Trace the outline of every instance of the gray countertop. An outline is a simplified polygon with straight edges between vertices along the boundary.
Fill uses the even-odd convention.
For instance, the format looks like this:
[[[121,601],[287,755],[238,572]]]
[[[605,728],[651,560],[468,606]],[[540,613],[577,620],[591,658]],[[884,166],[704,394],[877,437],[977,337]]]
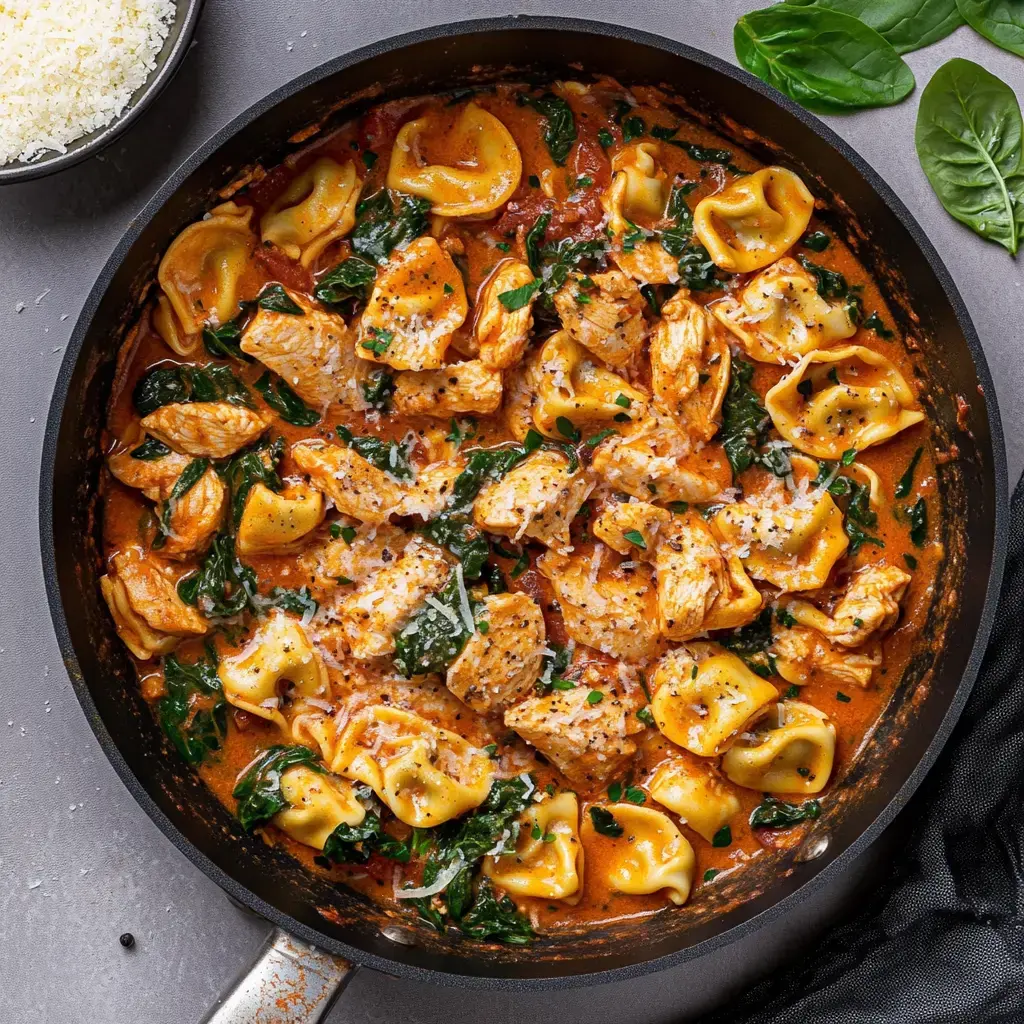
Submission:
[[[5,568],[0,597],[0,1023],[182,1024],[197,1020],[259,945],[269,926],[235,907],[161,835],[119,782],[90,731],[64,672],[46,608],[37,538],[37,476],[47,404],[66,342],[92,282],[124,230],[161,181],[209,135],[267,92],[340,52],[425,25],[505,13],[566,14],[639,26],[733,60],[732,25],[753,0],[653,0],[641,6],[609,1],[527,0],[514,7],[485,5],[476,0],[382,0],[370,5],[341,0],[208,0],[195,45],[177,78],[137,127],[98,158],[50,179],[3,188],[0,196],[0,348],[7,370],[0,373],[0,523],[0,562]],[[637,981],[579,991],[519,995],[436,988],[363,972],[352,983],[331,1021],[459,1022],[530,1020],[643,1022],[678,1020],[712,1005],[787,958],[866,883],[868,863],[862,862],[788,918],[703,961]],[[944,214],[918,166],[913,144],[917,94],[899,107],[828,120],[885,178],[914,213],[942,254],[971,311],[991,366],[1007,435],[1011,485],[1024,467],[1024,357],[1021,351],[1022,267],[998,247],[982,242]],[[942,43],[907,57],[922,87],[938,64],[955,55],[976,59],[1024,95],[1024,63],[962,28]],[[126,952],[117,942],[123,930],[136,934],[136,948]],[[867,858],[885,857],[884,837]]]

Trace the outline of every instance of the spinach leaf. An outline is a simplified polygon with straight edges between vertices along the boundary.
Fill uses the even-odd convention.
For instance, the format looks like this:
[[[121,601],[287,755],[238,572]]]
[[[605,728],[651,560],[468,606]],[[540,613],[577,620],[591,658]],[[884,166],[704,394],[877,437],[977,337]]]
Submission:
[[[428,599],[395,636],[396,649],[394,656],[395,667],[407,678],[434,672],[444,672],[460,653],[475,630],[465,620],[462,608],[462,595],[465,589],[464,576],[460,577],[459,568],[451,572],[445,586],[440,592]],[[467,595],[471,616],[474,620],[482,604]]]
[[[584,263],[590,263],[597,267],[603,266],[608,249],[606,241],[601,239],[576,241],[568,237],[554,242],[544,245],[539,254],[541,265],[538,273],[541,281],[539,290],[542,302],[548,309],[553,308],[552,296],[563,286],[570,272]]]
[[[426,199],[387,189],[382,189],[374,195],[360,202],[356,208],[357,222],[349,237],[349,241],[353,251],[356,255],[379,265],[386,263],[394,249],[403,248],[427,230],[430,202]]]
[[[866,329],[872,330],[880,337],[887,340],[895,337],[894,332],[886,327],[884,322],[878,312],[874,311],[864,320],[863,325]]]
[[[372,372],[368,380],[362,382],[361,387],[364,398],[371,407],[381,412],[386,413],[390,411],[392,397],[395,390],[395,384],[394,377],[386,371],[380,370]]]
[[[772,643],[772,631],[771,627],[772,611],[771,607],[766,607],[754,621],[729,633],[717,638],[721,646],[741,656],[746,656],[760,653],[766,650]]]
[[[811,800],[798,804],[787,803],[770,796],[765,796],[762,802],[752,811],[749,821],[752,828],[789,828],[808,820],[816,820],[820,815],[822,809],[818,800]]]
[[[524,241],[528,264],[534,275],[539,274],[541,265],[542,251],[547,227],[550,222],[552,214],[548,211],[539,215],[525,236]]]
[[[720,277],[719,271],[702,243],[697,241],[686,246],[683,251],[678,264],[678,270],[684,285],[694,291],[707,290],[718,286]]]
[[[836,498],[845,499],[844,528],[849,540],[848,554],[852,556],[857,554],[865,542],[880,547],[885,547],[884,541],[867,531],[877,528],[878,516],[870,507],[870,491],[868,485],[859,483],[848,476],[839,475],[834,477],[828,488],[829,493]],[[835,464],[822,463],[814,483],[818,487],[822,486],[835,469]]]
[[[910,537],[915,546],[922,547],[927,538],[927,507],[925,497],[920,497],[917,502],[906,510],[910,524]]]
[[[281,284],[275,283],[266,286],[259,295],[257,301],[258,306],[264,310],[291,315],[303,315],[303,309],[291,299]]]
[[[202,335],[205,349],[211,356],[231,359],[241,362],[250,362],[251,358],[240,349],[240,343],[242,332],[240,322],[237,318],[217,327],[213,327],[208,324],[204,325]]]
[[[572,110],[567,101],[549,92],[539,97],[523,96],[523,101],[531,107],[545,119],[543,138],[553,161],[559,166],[564,166],[577,137],[576,125]]]
[[[263,752],[252,764],[234,787],[232,794],[238,801],[237,816],[243,828],[248,832],[257,825],[267,821],[280,811],[289,806],[282,793],[280,784],[281,776],[288,768],[298,765],[303,765],[319,773],[324,772],[318,761],[318,755],[306,746],[294,746],[274,745]]]
[[[659,231],[659,240],[663,248],[672,256],[676,258],[683,256],[693,232],[693,216],[685,197],[697,187],[697,182],[683,181],[673,185],[665,214],[674,221],[673,226]]]
[[[480,881],[474,903],[461,919],[460,928],[467,935],[477,940],[494,939],[510,945],[528,945],[534,937],[534,932],[527,918],[521,914],[510,896],[504,894],[499,898],[492,889],[489,879],[485,878]]]
[[[167,693],[158,703],[157,713],[162,729],[184,759],[191,764],[200,764],[210,752],[218,750],[226,734],[228,705],[224,698],[217,670],[217,657],[212,647],[208,645],[206,656],[193,663],[181,662],[174,653],[166,655],[162,662]]]
[[[262,483],[272,491],[279,492],[283,485],[275,469],[283,456],[284,439],[279,437],[273,442],[264,439],[256,444],[238,452],[220,467],[218,471],[231,492],[230,510],[232,530],[236,530],[241,520],[247,498],[255,483]]]
[[[323,852],[328,859],[340,863],[365,863],[374,851],[400,863],[407,863],[411,857],[408,844],[391,836],[383,830],[379,815],[369,811],[360,825],[352,826],[342,823],[328,836]]]
[[[862,304],[859,296],[860,286],[851,286],[843,274],[815,263],[803,255],[797,258],[802,267],[816,279],[816,291],[822,298],[844,300],[846,311],[854,324],[859,323],[863,315]]]
[[[270,592],[268,600],[270,604],[282,610],[299,616],[315,614],[319,606],[306,585],[297,589],[275,586]]]
[[[592,805],[589,811],[594,830],[600,834],[613,838],[617,838],[623,835],[624,831],[623,827],[606,808]]]
[[[170,520],[176,505],[199,481],[210,466],[210,461],[205,458],[191,460],[186,466],[175,482],[167,501],[163,503],[158,521],[157,532],[152,544],[153,549],[163,548],[170,533]]]
[[[808,233],[801,238],[800,244],[809,249],[815,252],[820,253],[827,249],[831,242],[831,237],[823,231],[814,231]]]
[[[362,303],[368,298],[370,289],[376,278],[376,266],[358,257],[349,257],[333,267],[316,284],[313,294],[318,301],[329,306],[347,305],[351,300]]]
[[[822,113],[841,113],[863,108],[890,105],[903,100],[915,87],[914,75],[892,46],[876,31],[850,15],[818,6],[798,6],[782,3],[741,16],[734,29],[734,46],[740,65],[810,110]]]
[[[900,54],[920,49],[944,38],[964,22],[954,0],[835,0],[785,0],[791,4],[805,6],[811,3],[855,17],[878,32]]]
[[[246,386],[227,365],[212,364],[202,367],[187,364],[170,367],[158,367],[144,374],[137,383],[133,391],[133,402],[140,416],[145,416],[165,405],[178,403],[224,401],[253,408],[252,397]]]
[[[415,472],[409,460],[409,449],[407,444],[371,436],[354,436],[348,428],[339,425],[336,429],[338,438],[373,465],[400,480],[412,480]]]
[[[199,570],[181,579],[177,586],[178,595],[186,603],[196,607],[206,616],[214,618],[232,618],[252,606],[251,596],[257,593],[257,579],[253,570],[238,559],[235,550],[233,537],[223,533],[216,536]]]
[[[1020,56],[1024,56],[1024,10],[1019,3],[1012,0],[955,0],[961,16],[973,29],[996,45]]]
[[[270,371],[266,371],[252,386],[262,395],[265,402],[287,422],[295,426],[308,427],[320,422],[320,414],[309,408],[287,383],[281,378],[274,378]]]
[[[898,480],[894,490],[894,496],[901,499],[909,496],[913,487],[913,482],[916,468],[923,453],[923,448],[919,447],[915,451],[907,468]]]
[[[915,141],[920,163],[932,187],[946,211],[982,237],[1003,245],[1012,255],[1017,253],[1024,221],[1024,157],[1022,153],[1022,119],[1019,103],[1010,87],[971,61],[955,58],[938,69],[922,93],[915,132]]]
[[[751,386],[754,370],[753,364],[736,357],[732,361],[730,381],[722,406],[722,437],[723,445],[735,479],[743,472],[759,461],[758,447],[765,441],[771,421],[757,393]]]
[[[167,445],[155,438],[147,436],[146,440],[130,452],[130,457],[140,460],[147,461],[155,461],[163,458],[172,453],[171,450]]]

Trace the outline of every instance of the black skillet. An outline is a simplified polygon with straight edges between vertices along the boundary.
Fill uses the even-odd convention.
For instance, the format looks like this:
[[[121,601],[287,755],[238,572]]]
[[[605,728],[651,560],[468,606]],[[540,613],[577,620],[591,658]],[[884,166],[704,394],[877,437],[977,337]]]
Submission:
[[[1003,442],[990,374],[966,309],[937,253],[906,208],[874,171],[826,126],[759,81],[703,52],[632,29],[576,20],[523,17],[440,26],[379,43],[326,63],[259,102],[218,133],[173,174],[134,222],[105,267],[85,306],[65,356],[49,414],[42,464],[40,498],[42,554],[52,618],[73,686],[104,750],[132,794],[173,843],[233,897],[278,925],[277,941],[215,1020],[248,1021],[271,988],[267,972],[303,989],[308,1011],[288,1019],[313,1020],[339,986],[350,962],[433,983],[511,989],[559,987],[630,977],[678,964],[738,938],[789,908],[854,860],[903,806],[937,756],[967,698],[989,633],[1004,560],[1007,502]],[[250,163],[274,164],[292,148],[285,141],[299,128],[325,117],[333,123],[381,98],[450,89],[501,78],[584,77],[607,73],[627,84],[666,84],[713,128],[767,163],[784,163],[800,173],[826,206],[824,217],[834,231],[849,239],[885,293],[900,324],[920,347],[914,361],[931,376],[927,393],[938,446],[956,445],[960,456],[939,469],[947,560],[924,633],[882,723],[848,775],[833,788],[821,819],[798,850],[764,857],[686,906],[648,919],[542,939],[526,953],[438,936],[306,871],[295,861],[244,832],[162,739],[98,592],[100,541],[95,505],[101,458],[98,441],[109,397],[116,351],[160,255],[175,234],[216,202],[216,191]],[[332,109],[377,83],[382,91],[332,113]]]

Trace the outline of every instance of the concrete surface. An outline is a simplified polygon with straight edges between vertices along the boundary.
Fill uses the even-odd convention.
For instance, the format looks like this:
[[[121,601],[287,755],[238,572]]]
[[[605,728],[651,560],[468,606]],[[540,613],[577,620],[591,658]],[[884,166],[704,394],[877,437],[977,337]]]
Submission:
[[[268,926],[236,908],[159,833],[116,778],[87,726],[64,672],[46,609],[37,540],[37,476],[45,414],[62,353],[86,293],[124,228],[164,177],[212,132],[273,88],[342,51],[424,25],[506,13],[565,14],[630,24],[689,43],[732,61],[731,26],[753,0],[651,0],[642,6],[601,0],[485,5],[476,0],[380,0],[370,5],[338,0],[208,0],[196,43],[177,79],[138,126],[103,156],[48,180],[3,188],[0,192],[0,424],[0,554],[4,583],[0,591],[0,1024],[184,1024],[197,1020],[258,946]],[[460,1024],[464,1021],[655,1022],[684,1019],[741,987],[792,952],[867,875],[862,865],[787,921],[703,962],[636,982],[581,991],[518,996],[463,992],[404,983],[365,972],[355,979],[330,1021]],[[917,93],[899,107],[828,120],[895,188],[932,237],[967,300],[990,361],[1007,432],[1012,484],[1024,466],[1024,356],[1020,353],[1021,267],[999,248],[982,242],[944,214],[919,169],[912,143]],[[940,44],[907,57],[922,87],[937,66],[954,55],[976,59],[1024,95],[1024,63],[962,28]],[[139,940],[132,952],[120,948],[117,935],[129,929]]]

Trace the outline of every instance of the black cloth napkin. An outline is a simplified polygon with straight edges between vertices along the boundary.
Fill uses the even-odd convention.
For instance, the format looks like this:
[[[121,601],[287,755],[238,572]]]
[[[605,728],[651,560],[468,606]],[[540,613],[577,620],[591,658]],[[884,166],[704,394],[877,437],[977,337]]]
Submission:
[[[1012,500],[1008,564],[991,641],[975,689],[940,759],[901,815],[912,825],[887,878],[856,917],[828,933],[794,965],[759,984],[704,1024],[961,1024],[1024,1022],[1024,698],[1024,481]]]

